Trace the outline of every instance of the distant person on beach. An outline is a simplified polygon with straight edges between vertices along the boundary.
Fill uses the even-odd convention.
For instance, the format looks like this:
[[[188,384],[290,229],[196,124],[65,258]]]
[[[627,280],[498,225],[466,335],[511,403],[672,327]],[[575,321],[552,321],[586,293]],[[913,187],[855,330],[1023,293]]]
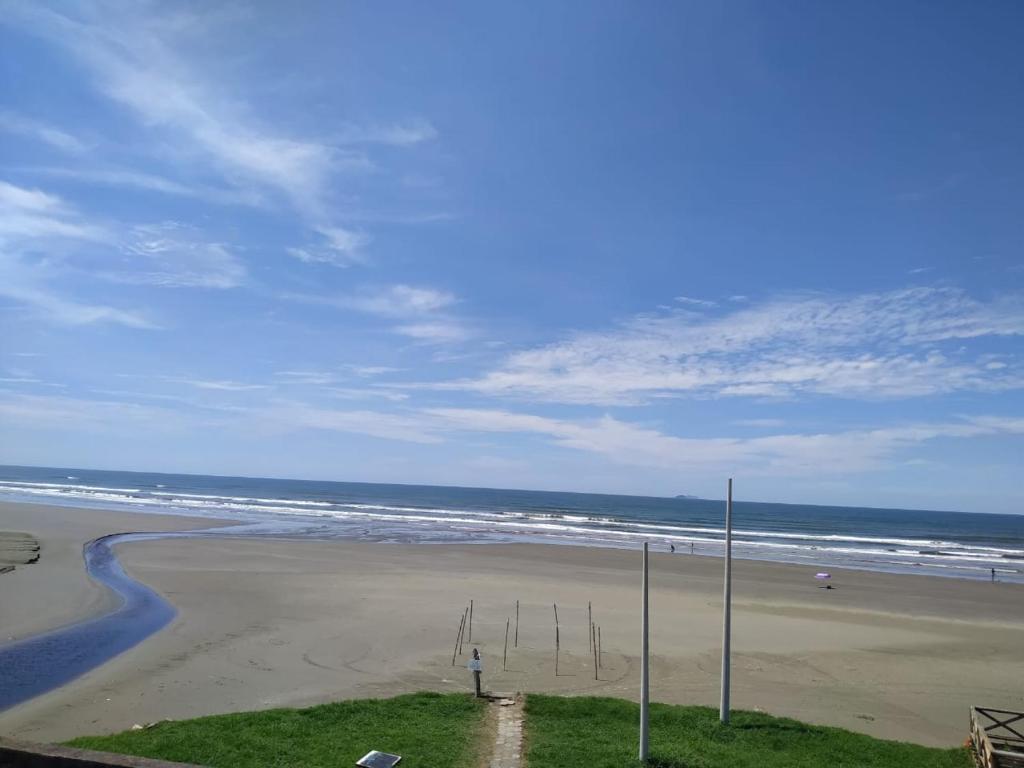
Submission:
[[[994,583],[996,579],[996,572],[995,568],[991,568],[991,581]]]
[[[670,544],[670,549],[671,553],[675,553],[675,548],[674,544]]]
[[[691,550],[691,554],[694,554],[694,548],[695,546],[693,542],[692,541],[690,546]]]

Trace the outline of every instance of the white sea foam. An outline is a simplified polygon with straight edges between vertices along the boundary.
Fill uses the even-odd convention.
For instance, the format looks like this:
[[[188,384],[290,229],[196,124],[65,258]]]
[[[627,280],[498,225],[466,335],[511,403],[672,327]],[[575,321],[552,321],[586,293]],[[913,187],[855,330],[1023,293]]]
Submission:
[[[704,553],[721,552],[725,530],[721,527],[635,521],[606,514],[590,515],[554,509],[477,510],[344,501],[331,501],[119,488],[81,484],[0,480],[0,492],[111,504],[247,520],[318,518],[334,520],[339,524],[403,527],[423,531],[457,531],[469,535],[515,536],[623,547],[646,539],[668,545],[698,545]],[[739,554],[764,559],[893,565],[903,569],[930,568],[981,572],[994,567],[1005,573],[1015,573],[1013,566],[1024,565],[1024,549],[932,539],[869,536],[849,534],[735,529],[734,546]]]

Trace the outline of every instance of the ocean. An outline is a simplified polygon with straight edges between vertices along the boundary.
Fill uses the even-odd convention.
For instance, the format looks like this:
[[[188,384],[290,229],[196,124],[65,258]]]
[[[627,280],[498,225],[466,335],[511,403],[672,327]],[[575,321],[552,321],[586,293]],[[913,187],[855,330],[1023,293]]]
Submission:
[[[248,524],[233,531],[239,534],[328,538],[341,537],[387,542],[537,542],[637,549],[644,540],[660,551],[674,546],[678,556],[721,556],[724,549],[724,500],[510,490],[105,471],[80,469],[0,466],[0,500],[32,502],[208,517]],[[733,518],[734,557],[807,564],[809,574],[835,567],[989,580],[993,567],[999,580],[1024,583],[1024,515],[1016,515],[781,504],[736,500]]]

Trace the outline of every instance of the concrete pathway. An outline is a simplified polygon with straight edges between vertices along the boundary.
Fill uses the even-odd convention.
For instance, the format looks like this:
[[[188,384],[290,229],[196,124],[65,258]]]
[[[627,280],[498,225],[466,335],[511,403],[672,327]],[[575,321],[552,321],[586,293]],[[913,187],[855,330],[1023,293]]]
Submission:
[[[523,717],[522,701],[518,698],[502,698],[494,701],[491,705],[497,707],[497,732],[495,744],[490,763],[488,768],[520,768],[521,764]]]

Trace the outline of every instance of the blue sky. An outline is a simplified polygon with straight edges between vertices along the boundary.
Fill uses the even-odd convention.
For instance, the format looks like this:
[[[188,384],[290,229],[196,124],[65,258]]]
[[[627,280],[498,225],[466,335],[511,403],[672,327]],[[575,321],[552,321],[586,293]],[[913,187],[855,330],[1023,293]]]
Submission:
[[[1024,456],[1024,48],[1024,7],[1017,3],[305,3],[4,3],[0,18],[0,463],[720,497],[725,476],[736,476],[738,496],[761,500],[1024,512],[1020,476]]]

